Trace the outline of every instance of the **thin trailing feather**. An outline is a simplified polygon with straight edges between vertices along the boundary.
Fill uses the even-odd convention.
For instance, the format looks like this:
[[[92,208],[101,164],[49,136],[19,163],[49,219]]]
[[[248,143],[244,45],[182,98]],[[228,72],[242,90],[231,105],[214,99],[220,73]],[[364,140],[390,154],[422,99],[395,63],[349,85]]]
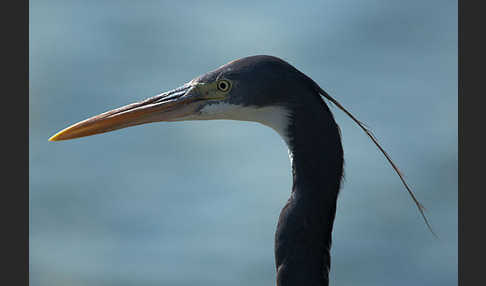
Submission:
[[[395,171],[399,177],[409,194],[412,198],[419,211],[427,226],[431,233],[437,238],[438,238],[437,234],[433,230],[424,212],[425,210],[424,206],[420,203],[407,183],[404,178],[403,174],[395,164],[389,155],[381,146],[369,128],[355,117],[338,102],[315,83],[316,87],[317,87],[320,94],[324,96],[324,97],[335,105],[351,118],[355,122],[356,122],[361,129],[367,134],[379,149],[384,155]]]

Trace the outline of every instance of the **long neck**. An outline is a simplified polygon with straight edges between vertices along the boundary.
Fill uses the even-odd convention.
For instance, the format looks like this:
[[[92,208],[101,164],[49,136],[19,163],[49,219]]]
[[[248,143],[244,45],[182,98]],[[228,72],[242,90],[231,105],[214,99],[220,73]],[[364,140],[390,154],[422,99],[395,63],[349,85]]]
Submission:
[[[289,149],[292,160],[293,186],[290,198],[280,214],[275,240],[275,253],[277,272],[277,286],[304,285],[308,286],[329,285],[331,236],[336,207],[337,198],[343,171],[343,154],[339,129],[327,105],[319,99],[311,105],[306,105],[306,109],[297,107],[293,108],[290,124],[287,129]]]

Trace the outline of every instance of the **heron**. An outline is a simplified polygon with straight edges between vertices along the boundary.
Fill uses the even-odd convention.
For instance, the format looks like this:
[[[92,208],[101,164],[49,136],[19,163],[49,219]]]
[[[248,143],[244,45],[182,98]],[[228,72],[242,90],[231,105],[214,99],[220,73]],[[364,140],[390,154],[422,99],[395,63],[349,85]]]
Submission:
[[[281,286],[308,285],[328,285],[331,262],[331,253],[332,233],[338,197],[343,176],[343,149],[340,129],[326,101],[336,106],[352,119],[373,141],[386,158],[400,178],[430,230],[432,230],[423,211],[423,207],[416,198],[397,167],[368,128],[337,101],[322,89],[315,81],[284,60],[277,57],[266,55],[258,55],[237,59],[193,79],[180,87],[132,104],[111,110],[79,122],[60,131],[48,140],[53,141],[60,141],[103,133],[142,124],[164,121],[169,122],[193,120],[237,120],[257,122],[272,128],[280,135],[288,147],[293,180],[290,196],[280,213],[276,229],[274,253],[275,257],[276,285]]]

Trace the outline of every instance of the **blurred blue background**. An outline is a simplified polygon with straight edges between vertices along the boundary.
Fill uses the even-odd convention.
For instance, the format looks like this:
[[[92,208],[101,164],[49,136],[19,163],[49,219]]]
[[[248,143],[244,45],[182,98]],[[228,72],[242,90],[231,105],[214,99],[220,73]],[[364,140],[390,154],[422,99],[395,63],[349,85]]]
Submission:
[[[339,199],[333,236],[331,285],[457,285],[457,1],[363,1],[355,0],[311,1],[71,1],[36,0],[30,3],[30,284],[37,285],[275,285],[273,242],[277,218],[290,193],[291,183],[290,164],[285,144],[273,130],[256,123],[231,121],[157,123],[125,129],[103,135],[56,143],[48,142],[49,137],[64,127],[98,113],[148,97],[178,86],[233,59],[256,54],[271,54],[285,59],[312,78],[371,128],[402,170],[421,201],[440,240],[430,234],[398,177],[367,136],[338,109],[332,108],[343,133],[346,178]]]

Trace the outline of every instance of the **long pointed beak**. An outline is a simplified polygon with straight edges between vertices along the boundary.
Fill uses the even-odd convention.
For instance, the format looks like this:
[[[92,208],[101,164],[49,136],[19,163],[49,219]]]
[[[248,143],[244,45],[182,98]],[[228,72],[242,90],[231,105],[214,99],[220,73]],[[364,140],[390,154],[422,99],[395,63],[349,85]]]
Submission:
[[[201,99],[193,86],[187,84],[181,87],[147,99],[140,102],[127,105],[92,117],[70,126],[60,131],[49,139],[49,141],[56,141],[65,140],[88,136],[146,123],[161,121],[176,121],[189,117],[194,114],[200,104]]]

